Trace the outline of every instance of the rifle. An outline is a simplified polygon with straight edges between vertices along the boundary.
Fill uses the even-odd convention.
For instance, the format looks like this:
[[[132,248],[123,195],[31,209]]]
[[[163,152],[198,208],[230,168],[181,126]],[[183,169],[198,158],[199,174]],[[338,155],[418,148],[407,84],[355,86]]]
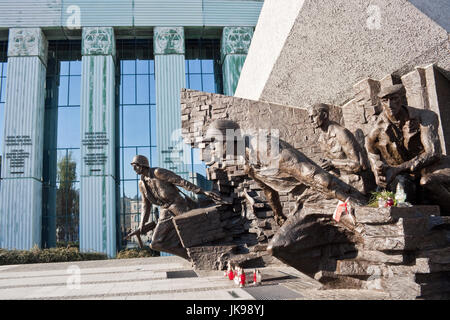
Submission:
[[[153,221],[151,221],[143,226],[142,231],[141,233],[141,230],[139,228],[134,231],[130,232],[124,239],[127,240],[131,238],[132,236],[136,236],[139,243],[140,248],[143,248],[144,246],[141,237],[141,235],[145,235],[156,227],[156,223]]]

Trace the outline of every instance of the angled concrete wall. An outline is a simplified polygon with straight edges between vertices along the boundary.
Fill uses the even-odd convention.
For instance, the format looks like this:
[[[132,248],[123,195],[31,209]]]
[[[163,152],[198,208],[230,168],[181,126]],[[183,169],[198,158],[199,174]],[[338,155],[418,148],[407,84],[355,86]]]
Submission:
[[[399,77],[413,70],[416,66],[434,63],[439,68],[444,70],[444,74],[449,77],[450,64],[449,53],[449,34],[445,27],[445,21],[449,21],[450,12],[446,10],[448,1],[429,1],[427,6],[423,1],[389,0],[375,0],[370,2],[363,0],[305,0],[287,37],[284,29],[276,38],[278,29],[269,26],[286,23],[283,9],[268,12],[273,5],[281,3],[277,0],[267,0],[264,4],[247,59],[248,63],[244,66],[235,96],[298,106],[308,105],[320,101],[326,103],[341,104],[352,98],[352,85],[368,77],[378,79],[389,73]],[[281,42],[285,36],[286,40],[275,62],[269,66],[261,66],[250,61],[259,60],[261,56],[276,56],[276,47],[279,43],[267,43],[271,38]],[[253,79],[266,79],[263,89],[252,84]],[[265,30],[266,36],[259,34],[259,30]],[[300,1],[285,1],[289,4]],[[271,69],[267,78],[267,68]],[[253,47],[260,49],[252,51]]]
[[[284,46],[285,42],[304,3],[304,0],[278,0],[276,1],[266,0],[262,8],[249,50],[248,55],[249,59],[246,59],[236,91],[235,96],[254,100],[258,100],[262,92],[276,62]]]

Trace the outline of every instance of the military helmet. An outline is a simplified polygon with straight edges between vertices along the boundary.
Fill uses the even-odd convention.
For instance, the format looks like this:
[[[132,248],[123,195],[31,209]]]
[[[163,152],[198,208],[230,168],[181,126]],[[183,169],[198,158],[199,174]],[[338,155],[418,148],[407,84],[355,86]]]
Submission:
[[[209,127],[210,128],[212,128],[220,130],[224,130],[231,129],[235,130],[239,129],[239,125],[234,121],[226,119],[219,119],[214,121],[213,121]]]
[[[213,138],[218,138],[218,135],[222,137],[223,140],[226,136],[227,130],[236,130],[240,129],[238,124],[235,122],[231,120],[225,119],[218,119],[220,120],[216,120],[210,124],[206,132],[205,137],[206,139]]]
[[[133,159],[131,163],[133,166],[133,164],[137,164],[141,166],[149,168],[150,167],[149,163],[148,158],[142,155],[136,155]]]

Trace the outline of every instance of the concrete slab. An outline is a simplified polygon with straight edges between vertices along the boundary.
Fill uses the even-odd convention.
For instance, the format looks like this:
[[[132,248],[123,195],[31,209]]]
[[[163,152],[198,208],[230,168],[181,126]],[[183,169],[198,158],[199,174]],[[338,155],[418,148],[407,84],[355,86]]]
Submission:
[[[320,283],[290,267],[259,268],[265,279],[263,285],[253,290],[251,285],[245,288],[240,288],[233,282],[224,277],[222,271],[196,271],[197,277],[192,277],[193,270],[188,262],[178,257],[156,257],[138,259],[97,261],[41,264],[14,266],[1,266],[0,271],[0,299],[7,300],[29,299],[34,300],[231,300],[261,300],[281,298],[286,299],[332,299],[339,297],[346,299],[379,299],[384,298],[380,293],[365,291],[354,291],[320,290]],[[167,278],[167,271],[191,271],[191,272],[179,272],[180,277]],[[247,269],[246,272],[250,275],[252,270]],[[272,288],[278,288],[277,295]]]
[[[173,264],[156,265],[144,266],[136,266],[100,268],[83,268],[78,264],[69,264],[65,270],[56,270],[29,272],[0,272],[0,281],[4,279],[8,279],[31,278],[35,277],[40,278],[44,277],[65,276],[74,272],[74,270],[80,270],[80,273],[84,275],[109,274],[116,274],[134,272],[148,272],[152,273],[157,272],[165,272],[169,270],[185,270],[184,266]]]
[[[191,263],[188,261],[175,256],[162,256],[164,257],[146,258],[120,259],[98,260],[87,261],[67,262],[52,263],[28,264],[15,265],[1,266],[7,268],[11,272],[16,272],[27,271],[31,272],[40,271],[48,271],[51,264],[51,270],[66,270],[69,265],[77,264],[81,268],[97,268],[120,267],[125,267],[130,266],[134,267],[153,266],[176,263],[175,264],[188,268],[191,268]]]
[[[105,274],[101,273],[89,274],[82,273],[82,277],[81,280],[83,284],[98,284],[104,282],[122,282],[126,281],[131,282],[135,281],[152,280],[163,279],[167,278],[167,272],[156,272],[143,270],[134,272],[133,271],[121,273]],[[61,285],[66,285],[68,274],[63,275],[39,277],[38,276],[32,277],[12,278],[10,279],[6,278],[0,279],[0,289],[6,289],[12,287],[27,287],[38,286]]]

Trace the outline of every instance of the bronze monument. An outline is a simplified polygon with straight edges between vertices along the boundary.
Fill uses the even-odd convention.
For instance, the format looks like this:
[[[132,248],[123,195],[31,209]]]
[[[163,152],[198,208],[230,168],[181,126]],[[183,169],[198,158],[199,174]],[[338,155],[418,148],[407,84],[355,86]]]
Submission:
[[[178,187],[180,187],[195,194],[207,196],[217,203],[224,203],[221,197],[213,192],[206,191],[170,171],[163,168],[151,168],[147,158],[141,155],[136,155],[133,159],[131,163],[136,173],[141,176],[139,183],[139,189],[142,196],[143,210],[143,216],[140,223],[139,232],[133,232],[127,236],[137,235],[140,247],[144,246],[140,240],[140,235],[145,234],[154,229],[150,248],[159,251],[164,251],[178,255],[187,259],[186,251],[181,244],[177,234],[174,229],[171,219],[184,213],[190,210],[198,208],[198,204],[192,199],[181,191]],[[158,222],[148,222],[150,217],[152,204],[160,207],[160,214]]]
[[[345,182],[355,187],[361,192],[366,193],[368,188],[368,181],[363,181],[368,179],[367,175],[363,176],[363,172],[368,169],[367,159],[361,147],[351,132],[346,128],[336,122],[329,119],[329,105],[318,103],[309,108],[309,114],[311,121],[320,132],[318,142],[321,148],[323,155],[321,166],[322,168],[339,177]]]
[[[392,82],[399,79],[392,74],[380,80],[366,79],[354,85],[354,98],[337,107],[318,104],[308,109],[184,89],[181,97],[183,137],[192,147],[202,149],[203,160],[207,165],[207,178],[213,182],[213,188],[223,196],[233,197],[233,205],[216,214],[208,214],[211,224],[205,231],[214,229],[213,225],[222,226],[221,218],[237,213],[244,221],[226,230],[212,242],[189,241],[198,224],[183,224],[179,219],[190,214],[174,218],[174,223],[184,226],[183,241],[191,259],[206,268],[225,267],[225,261],[250,268],[282,262],[320,281],[324,288],[377,289],[395,298],[441,298],[450,292],[449,250],[449,192],[450,162],[448,156],[442,154],[441,147],[447,145],[448,131],[438,129],[439,121],[445,122],[445,82],[435,67],[427,67],[427,84],[423,80],[422,69],[414,71],[414,79],[403,79],[408,92],[408,101],[418,109],[406,105],[403,85],[392,86]],[[394,190],[396,202],[378,200],[388,193],[376,191],[377,200],[367,205],[363,194],[384,189]],[[348,197],[353,202],[348,219],[339,219],[333,212],[348,212],[344,202]],[[369,187],[360,190],[358,183],[365,173],[369,174]],[[412,205],[399,205],[405,190]],[[269,135],[260,134],[267,127],[277,129]],[[408,193],[408,185],[417,187],[418,193]],[[440,81],[433,84],[431,73]],[[247,131],[238,133],[241,126]],[[240,235],[236,238],[231,229]]]
[[[384,88],[379,94],[383,110],[379,117],[375,127],[367,137],[366,145],[371,166],[378,186],[395,191],[396,184],[400,184],[403,189],[411,190],[407,196],[408,201],[415,201],[415,193],[417,181],[429,191],[429,196],[439,204],[444,210],[450,209],[450,194],[446,186],[450,181],[450,162],[447,156],[442,155],[440,143],[437,132],[439,122],[436,114],[429,110],[412,108],[403,104],[405,97],[404,85],[398,84]]]

